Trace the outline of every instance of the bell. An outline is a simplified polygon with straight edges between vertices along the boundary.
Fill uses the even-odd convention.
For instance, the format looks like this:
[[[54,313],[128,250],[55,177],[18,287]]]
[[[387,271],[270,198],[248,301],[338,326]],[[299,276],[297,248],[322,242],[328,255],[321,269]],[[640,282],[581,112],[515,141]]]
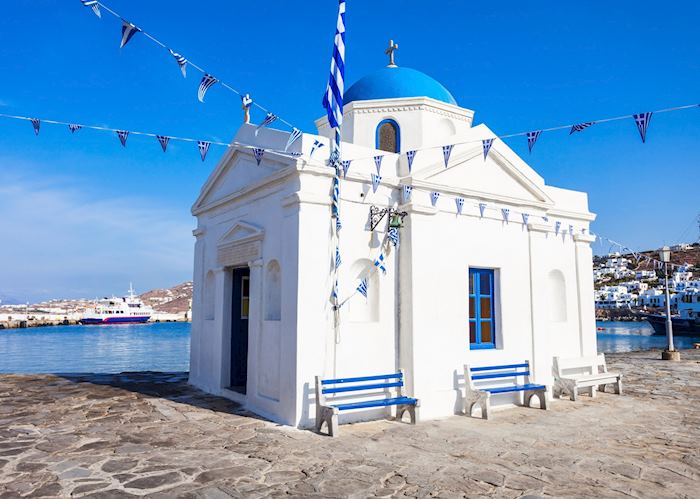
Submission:
[[[389,227],[392,228],[403,228],[402,219],[399,213],[393,212],[395,213],[391,213],[389,223]]]

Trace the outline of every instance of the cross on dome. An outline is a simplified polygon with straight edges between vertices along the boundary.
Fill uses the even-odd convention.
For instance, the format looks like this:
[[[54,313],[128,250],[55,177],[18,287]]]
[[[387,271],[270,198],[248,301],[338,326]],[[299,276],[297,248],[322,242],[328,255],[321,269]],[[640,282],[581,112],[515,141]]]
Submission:
[[[386,67],[397,67],[395,63],[394,56],[394,52],[399,48],[398,44],[394,43],[393,39],[389,41],[389,47],[385,50],[385,54],[389,55],[389,65]]]

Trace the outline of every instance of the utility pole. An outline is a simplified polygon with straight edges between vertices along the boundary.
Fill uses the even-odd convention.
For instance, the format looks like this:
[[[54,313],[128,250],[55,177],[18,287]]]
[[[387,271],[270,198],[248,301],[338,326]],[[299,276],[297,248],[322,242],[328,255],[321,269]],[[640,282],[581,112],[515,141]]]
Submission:
[[[671,253],[669,246],[664,246],[659,253],[661,261],[664,263],[665,287],[666,328],[667,342],[667,349],[662,352],[662,360],[680,361],[680,352],[677,351],[674,346],[671,313],[669,284],[668,277],[668,266],[670,261]]]

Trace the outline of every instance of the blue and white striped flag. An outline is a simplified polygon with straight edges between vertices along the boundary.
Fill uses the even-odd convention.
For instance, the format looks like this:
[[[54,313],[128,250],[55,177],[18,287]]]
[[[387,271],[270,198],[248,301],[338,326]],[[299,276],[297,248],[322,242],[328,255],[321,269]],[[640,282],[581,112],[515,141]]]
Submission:
[[[74,133],[82,128],[82,125],[76,124],[69,124],[68,127],[71,133]]]
[[[640,134],[643,143],[645,143],[646,135],[650,120],[652,116],[653,112],[642,113],[633,115],[636,124]]]
[[[465,200],[464,199],[464,198],[459,197],[455,199],[456,205],[457,213],[461,215],[462,213],[463,208]]]
[[[266,116],[262,122],[257,126],[255,133],[256,136],[258,132],[261,128],[262,128],[266,127],[278,119],[278,116],[270,112],[269,111],[266,115]]]
[[[35,134],[37,137],[39,135],[40,127],[41,124],[40,119],[36,118],[31,118],[30,120],[32,124]]]
[[[207,141],[198,141],[198,147],[202,161],[204,161],[208,152],[211,142]]]
[[[493,138],[489,138],[489,139],[482,140],[482,146],[483,150],[484,160],[486,160],[489,152],[494,140]]]
[[[378,269],[384,274],[386,274],[385,259],[385,257],[383,253],[381,253],[378,258],[374,261],[374,266]]]
[[[170,141],[170,137],[165,136],[157,135],[157,139],[160,144],[162,148],[163,152],[166,152],[166,149],[169,142]]]
[[[411,173],[412,169],[412,165],[417,151],[415,150],[410,150],[406,152],[406,153],[408,164],[408,168],[409,174]]]
[[[311,157],[313,157],[315,151],[321,148],[324,144],[318,140],[314,140],[310,154]]]
[[[340,254],[339,248],[340,247],[336,246],[335,257],[335,266],[336,270],[340,266],[342,262]]]
[[[560,221],[556,221],[555,224],[555,235],[558,235],[561,227],[561,223]]]
[[[509,216],[510,210],[507,208],[502,208],[501,210],[504,221],[507,223],[509,222]]]
[[[523,213],[522,212],[521,217],[522,215],[523,225],[527,226],[529,219],[529,214],[525,213]]]
[[[95,15],[99,18],[101,18],[101,13],[99,7],[98,1],[96,0],[81,0],[82,4],[87,7],[91,7],[91,8]]]
[[[129,131],[121,130],[116,131],[121,144],[124,147],[126,147],[126,143],[129,133]]]
[[[585,123],[575,124],[571,127],[570,134],[570,135],[576,132],[579,132],[593,125],[596,122],[583,122]]]
[[[198,100],[203,103],[205,95],[209,88],[219,81],[216,78],[209,74],[205,74],[202,79],[199,86],[198,91]]]
[[[377,190],[382,178],[380,175],[372,174],[372,185],[373,191],[375,194]]]
[[[381,175],[381,166],[383,158],[383,156],[381,155],[376,155],[378,156],[374,156],[374,161],[377,172],[377,175]]]
[[[141,31],[141,29],[137,27],[133,24],[123,19],[122,20],[122,36],[121,41],[120,48],[123,48],[136,33]]]
[[[186,76],[187,59],[180,54],[173,51],[172,49],[168,49],[169,51],[176,61],[182,73],[183,77],[187,77]]]
[[[532,132],[527,132],[527,139],[529,152],[531,153],[532,150],[537,140],[541,133],[541,131],[530,131]]]
[[[330,68],[330,74],[328,84],[322,100],[322,105],[326,110],[329,123],[331,128],[340,129],[342,124],[343,116],[344,74],[345,36],[345,0],[339,0],[339,8],[334,42],[334,46]]]
[[[338,174],[338,171],[339,167],[337,166],[340,158],[340,153],[338,148],[336,147],[337,148],[332,148],[332,149],[329,155],[329,166],[336,168],[336,174]]]
[[[400,236],[399,231],[397,227],[390,227],[387,235],[388,239],[393,246],[398,248],[400,244]]]
[[[339,210],[340,184],[338,175],[336,173],[333,178],[332,203],[331,209],[332,217],[339,218]]]
[[[440,193],[435,191],[432,191],[431,194],[431,203],[433,207],[435,207],[440,195]]]
[[[357,288],[357,291],[361,294],[366,298],[367,298],[368,288],[368,282],[366,278],[363,278]]]
[[[480,217],[483,218],[485,210],[487,206],[485,203],[479,203]]]
[[[402,194],[403,204],[408,203],[411,199],[411,198],[413,187],[409,185],[404,185],[402,188]]]
[[[291,145],[299,139],[302,135],[302,131],[296,128],[293,128],[292,132],[290,134],[286,145],[284,151],[285,149],[285,153]]]
[[[443,157],[445,166],[447,168],[453,145],[444,145],[446,146],[442,146]]]
[[[343,177],[346,178],[347,174],[348,171],[352,160],[344,160],[341,162],[343,173]]]
[[[258,166],[259,166],[263,157],[264,153],[264,149],[260,148],[253,148],[253,151],[254,157]]]
[[[341,217],[336,217],[336,222],[335,226],[336,230],[336,233],[339,233],[342,228],[342,224],[340,218]]]

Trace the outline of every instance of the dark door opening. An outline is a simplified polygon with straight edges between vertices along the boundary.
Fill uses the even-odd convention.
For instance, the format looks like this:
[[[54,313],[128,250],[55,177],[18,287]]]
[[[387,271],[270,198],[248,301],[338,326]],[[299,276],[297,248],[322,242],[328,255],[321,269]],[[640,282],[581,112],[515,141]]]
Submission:
[[[248,321],[250,301],[250,272],[248,267],[243,268],[237,268],[232,271],[233,275],[232,289],[231,346],[230,388],[235,391],[244,394],[246,393],[247,377],[248,335]]]

